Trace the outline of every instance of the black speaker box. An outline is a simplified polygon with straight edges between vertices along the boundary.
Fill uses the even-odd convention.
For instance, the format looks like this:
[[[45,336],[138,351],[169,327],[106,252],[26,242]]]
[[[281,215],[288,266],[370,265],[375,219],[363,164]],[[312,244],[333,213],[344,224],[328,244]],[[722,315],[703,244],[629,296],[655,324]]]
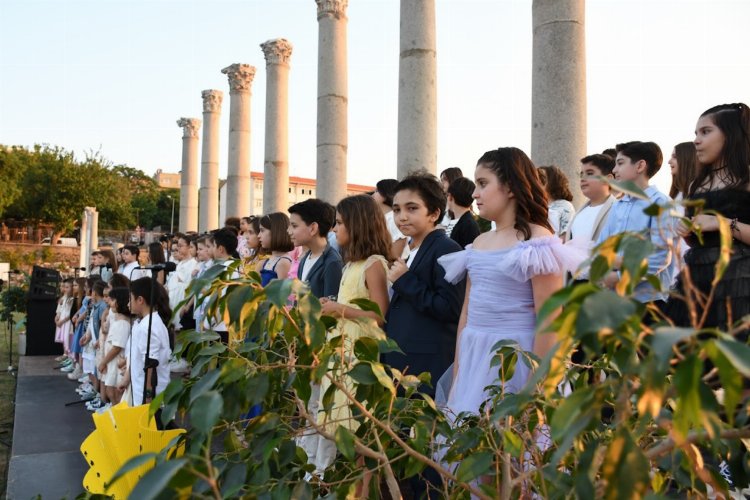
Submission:
[[[37,283],[38,284],[44,283],[49,284],[53,284],[55,285],[60,282],[60,273],[56,270],[39,266],[34,266],[31,275],[31,283],[33,284]]]
[[[42,300],[30,298],[27,303],[26,340],[26,355],[32,356],[55,355],[60,355],[63,351],[63,345],[55,342],[55,325],[54,320],[56,312],[57,301],[48,299]]]

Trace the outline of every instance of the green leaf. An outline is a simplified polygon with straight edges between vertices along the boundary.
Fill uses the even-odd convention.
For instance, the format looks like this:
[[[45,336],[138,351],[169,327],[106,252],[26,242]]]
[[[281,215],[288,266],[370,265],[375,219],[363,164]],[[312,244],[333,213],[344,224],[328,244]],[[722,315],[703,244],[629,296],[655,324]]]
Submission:
[[[348,460],[354,460],[355,456],[355,444],[354,437],[348,429],[341,425],[337,427],[335,434],[335,441],[338,449]]]
[[[373,372],[373,371],[369,362],[360,362],[351,369],[348,374],[354,381],[360,384],[366,385],[370,385],[375,384],[378,380]]]
[[[632,181],[616,181],[611,179],[607,181],[612,187],[621,192],[629,195],[639,199],[648,201],[650,199],[646,193]]]
[[[577,335],[581,336],[592,333],[603,334],[609,334],[620,328],[636,311],[636,305],[630,300],[620,296],[609,290],[605,290],[589,295],[584,300],[576,324]]]
[[[258,404],[263,402],[269,390],[270,386],[269,376],[265,373],[262,373],[248,381],[248,387],[246,392],[246,396],[251,405]]]
[[[701,404],[700,391],[702,383],[701,378],[703,370],[703,364],[699,358],[695,355],[691,355],[681,361],[677,368],[673,379],[677,394],[676,403],[677,405],[674,412],[674,424],[676,429],[684,435],[686,435],[691,425],[700,423],[702,411]]]
[[[299,500],[313,500],[313,493],[312,489],[310,485],[307,481],[298,481],[293,490],[291,496],[292,499]]]
[[[734,420],[736,409],[742,398],[743,384],[743,379],[740,373],[723,353],[716,348],[715,342],[706,344],[706,349],[710,358],[718,370],[722,388],[724,392],[723,401],[726,415],[730,426],[734,426]]]
[[[377,340],[369,337],[362,337],[357,339],[354,346],[355,355],[358,359],[363,360],[378,361],[379,359],[380,353]]]
[[[494,453],[487,451],[481,451],[472,454],[463,459],[457,470],[456,475],[459,482],[468,482],[482,475],[485,475],[489,473],[494,459]]]
[[[655,355],[659,361],[663,363],[672,358],[672,349],[674,345],[690,337],[696,333],[692,328],[664,327],[658,327],[654,333],[652,343],[652,348]]]
[[[588,422],[592,416],[590,411],[595,389],[594,387],[586,387],[575,391],[562,401],[561,405],[555,410],[550,423],[551,429],[551,437],[556,441],[560,441],[569,431],[574,422],[584,419]]]
[[[137,484],[131,493],[129,498],[136,498],[140,500],[147,500],[156,499],[167,487],[172,479],[188,462],[184,457],[179,459],[167,461],[159,465],[145,474]]]
[[[376,302],[363,298],[358,298],[350,301],[350,304],[358,306],[361,310],[375,312],[378,316],[382,318],[382,313],[379,306]]]
[[[208,391],[211,390],[221,375],[221,368],[216,368],[203,375],[191,389],[190,394],[190,402],[191,404],[199,397]]]
[[[131,458],[122,465],[114,474],[106,485],[107,489],[119,479],[129,472],[147,464],[152,464],[160,455],[156,453],[142,453],[144,454],[137,455]]]
[[[218,421],[223,410],[223,397],[218,391],[210,391],[201,395],[193,402],[190,413],[190,421],[193,427],[206,435],[210,433],[212,428]]]
[[[292,291],[292,280],[282,280],[278,279],[270,282],[265,288],[265,292],[268,299],[272,304],[279,308],[285,307],[287,304]]]
[[[380,385],[387,389],[394,395],[396,394],[396,390],[391,377],[386,374],[384,367],[381,363],[376,363],[374,362],[370,364],[372,371]]]
[[[649,473],[649,463],[642,451],[636,444],[627,429],[620,427],[613,441],[608,448],[602,468],[602,474],[607,483],[607,487],[604,495],[605,499],[628,500],[643,497],[648,488],[650,482]]]
[[[738,370],[746,377],[750,377],[750,346],[731,340],[720,339],[716,341],[716,345],[735,367]]]
[[[506,429],[503,433],[503,444],[504,450],[511,454],[514,458],[521,458],[521,454],[523,447],[523,443],[520,437],[514,432],[510,429]]]

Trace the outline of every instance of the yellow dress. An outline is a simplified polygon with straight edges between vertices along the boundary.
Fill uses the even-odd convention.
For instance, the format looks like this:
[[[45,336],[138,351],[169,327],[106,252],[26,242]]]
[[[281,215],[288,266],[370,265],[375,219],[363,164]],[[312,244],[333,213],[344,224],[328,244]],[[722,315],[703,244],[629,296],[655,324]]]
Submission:
[[[310,412],[318,415],[318,424],[324,427],[327,433],[333,434],[339,424],[353,431],[357,429],[357,422],[352,419],[348,398],[340,391],[335,392],[332,410],[327,414],[323,411],[322,398],[331,384],[329,377],[324,377],[318,391],[314,390],[311,397]],[[365,282],[365,272],[372,265],[381,265],[387,272],[387,261],[383,256],[375,255],[363,261],[350,262],[344,266],[337,302],[355,308],[359,308],[350,301],[360,298],[370,299],[370,294]],[[368,335],[369,328],[378,328],[375,320],[348,320],[344,318],[339,320],[337,328],[328,334],[328,341],[340,335],[344,337],[341,354],[342,358],[347,361],[341,367],[342,372],[348,372],[356,361],[353,350],[355,340]],[[309,462],[314,464],[319,474],[334,461],[336,454],[336,445],[313,432],[308,432],[300,438],[299,443],[308,455]],[[343,382],[350,388],[352,383],[347,377],[343,377]],[[333,373],[334,377],[341,379],[341,373]]]

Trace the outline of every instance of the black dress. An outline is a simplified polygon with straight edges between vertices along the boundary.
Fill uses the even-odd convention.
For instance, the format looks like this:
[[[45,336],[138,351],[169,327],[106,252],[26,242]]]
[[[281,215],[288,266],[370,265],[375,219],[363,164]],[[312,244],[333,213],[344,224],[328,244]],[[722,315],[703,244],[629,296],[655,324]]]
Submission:
[[[750,313],[750,247],[734,238],[729,265],[717,287],[703,327],[717,327],[725,331],[744,316]],[[703,244],[699,243],[695,235],[691,234],[685,239],[690,246],[685,256],[685,263],[688,268],[693,286],[706,296],[709,294],[715,274],[715,266],[720,254],[720,238],[719,231],[703,233]],[[703,210],[714,210],[730,220],[736,218],[740,223],[750,224],[750,191],[727,188],[696,194],[693,199],[705,199]],[[667,307],[667,313],[677,326],[692,326],[687,305],[679,297],[672,297]],[[684,270],[678,277],[675,290],[677,294],[684,294]],[[738,334],[738,340],[747,341],[748,329]],[[703,313],[703,308],[697,307],[698,319]],[[692,215],[693,210],[688,209],[687,216]]]

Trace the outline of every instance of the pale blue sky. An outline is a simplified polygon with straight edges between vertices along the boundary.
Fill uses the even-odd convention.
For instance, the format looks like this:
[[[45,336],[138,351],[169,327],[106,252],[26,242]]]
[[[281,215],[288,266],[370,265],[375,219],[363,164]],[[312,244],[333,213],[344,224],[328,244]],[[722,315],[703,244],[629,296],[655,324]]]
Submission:
[[[79,1],[0,0],[0,143],[30,145],[36,143],[56,144],[80,153],[100,149],[105,158],[153,173],[157,168],[172,172],[180,169],[181,131],[174,122],[181,116],[201,118],[201,90],[213,88],[225,91],[221,138],[221,176],[226,174],[228,106],[227,80],[220,69],[237,61],[258,67],[253,87],[252,110],[252,170],[262,171],[265,94],[265,63],[259,44],[269,38],[284,37],[294,43],[290,80],[290,174],[314,178],[315,160],[317,25],[314,0],[159,1],[111,0]],[[750,29],[750,0],[723,1],[663,0],[587,0],[588,144],[591,153],[627,140],[654,140],[662,146],[666,160],[674,144],[692,138],[696,118],[704,109],[723,102],[750,101]],[[531,111],[531,0],[437,0],[439,168],[459,166],[470,176],[477,158],[486,150],[503,145],[515,145],[529,152]],[[349,0],[349,182],[372,184],[380,178],[395,176],[397,116],[399,2],[395,0]],[[668,186],[668,167],[658,174],[659,185]]]

